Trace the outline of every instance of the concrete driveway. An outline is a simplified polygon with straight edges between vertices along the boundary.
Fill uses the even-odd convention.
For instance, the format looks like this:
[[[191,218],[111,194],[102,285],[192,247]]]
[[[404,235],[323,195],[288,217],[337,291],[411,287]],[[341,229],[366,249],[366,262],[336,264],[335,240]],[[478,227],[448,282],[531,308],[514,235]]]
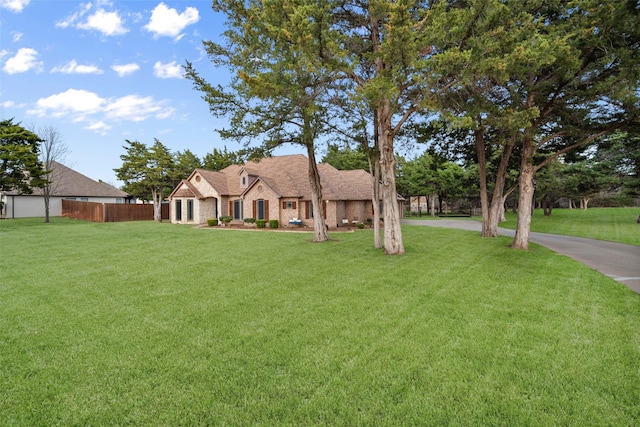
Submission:
[[[592,239],[568,236],[531,232],[529,241],[541,245],[555,252],[568,256],[621,283],[636,293],[640,293],[640,246],[629,245]],[[482,224],[478,221],[461,219],[452,220],[444,219],[442,220],[403,220],[402,224],[462,229],[480,232]],[[499,228],[499,235],[514,237],[515,231],[513,230]]]

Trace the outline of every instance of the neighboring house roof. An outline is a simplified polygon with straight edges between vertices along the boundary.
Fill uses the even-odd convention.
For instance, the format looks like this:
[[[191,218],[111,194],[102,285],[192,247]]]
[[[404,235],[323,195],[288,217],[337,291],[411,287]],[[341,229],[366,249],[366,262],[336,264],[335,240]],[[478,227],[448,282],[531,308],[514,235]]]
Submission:
[[[309,181],[309,166],[307,157],[303,155],[287,155],[265,158],[257,162],[249,162],[243,165],[232,165],[218,172],[196,169],[187,180],[197,173],[213,187],[222,196],[239,196],[252,187],[258,180],[263,182],[281,198],[294,198],[311,199],[311,189]],[[369,173],[363,170],[340,171],[328,164],[318,164],[324,200],[366,200],[371,198],[371,177]],[[245,171],[250,177],[246,187],[242,187],[240,177]],[[176,188],[171,197],[178,196]]]
[[[113,186],[101,181],[95,181],[64,165],[54,161],[51,167],[51,197],[107,197],[124,198],[129,197],[129,194]],[[43,189],[34,187],[32,196],[43,196]],[[9,195],[21,195],[18,191],[14,190],[6,193]]]

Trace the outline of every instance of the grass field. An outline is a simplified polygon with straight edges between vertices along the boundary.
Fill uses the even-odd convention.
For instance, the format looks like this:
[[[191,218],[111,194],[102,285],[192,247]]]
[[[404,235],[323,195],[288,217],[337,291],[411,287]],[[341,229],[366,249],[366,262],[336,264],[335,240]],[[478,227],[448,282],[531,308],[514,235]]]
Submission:
[[[535,210],[531,225],[531,230],[537,232],[569,235],[618,242],[640,246],[640,225],[636,221],[640,212],[640,208],[590,208],[585,211],[578,209],[554,209],[551,216],[544,216],[542,210]],[[499,224],[501,227],[515,229],[516,221],[516,215],[510,212],[506,214],[507,222]]]
[[[565,257],[533,245],[529,252],[509,250],[510,238],[482,239],[474,232],[426,227],[404,227],[406,256],[388,257],[373,248],[371,230],[331,234],[333,241],[314,245],[309,234],[200,229],[152,222],[96,224],[57,218],[50,225],[38,220],[0,220],[1,281],[0,288],[0,426],[43,425],[507,425],[638,425],[640,421],[640,297],[620,284]]]
[[[640,246],[640,225],[636,221],[640,212],[640,208],[590,208],[585,211],[578,209],[554,209],[551,216],[544,216],[542,210],[536,209],[531,221],[531,231],[591,238]],[[515,229],[517,216],[509,210],[506,214],[507,221],[499,224],[501,228]],[[420,217],[413,216],[409,219],[438,220],[426,215]],[[473,217],[478,221],[481,217]]]

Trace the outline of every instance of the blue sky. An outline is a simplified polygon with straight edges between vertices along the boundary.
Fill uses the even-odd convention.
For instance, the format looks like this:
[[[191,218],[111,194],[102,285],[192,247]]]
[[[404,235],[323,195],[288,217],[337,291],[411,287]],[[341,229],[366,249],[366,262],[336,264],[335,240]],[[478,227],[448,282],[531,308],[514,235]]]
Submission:
[[[188,60],[194,63],[195,68],[212,83],[224,84],[229,79],[224,70],[215,70],[202,49],[202,40],[219,40],[225,17],[212,11],[210,0],[157,1],[137,0],[122,1],[14,0],[0,0],[0,119],[13,118],[27,128],[34,129],[51,126],[58,130],[68,150],[64,163],[92,179],[101,180],[120,186],[112,169],[122,166],[120,156],[124,152],[125,139],[135,140],[151,145],[156,137],[172,151],[190,150],[200,157],[216,148],[240,149],[236,142],[220,140],[215,130],[226,123],[211,116],[208,106],[189,81],[182,76],[182,65]],[[292,146],[278,153],[302,152]]]

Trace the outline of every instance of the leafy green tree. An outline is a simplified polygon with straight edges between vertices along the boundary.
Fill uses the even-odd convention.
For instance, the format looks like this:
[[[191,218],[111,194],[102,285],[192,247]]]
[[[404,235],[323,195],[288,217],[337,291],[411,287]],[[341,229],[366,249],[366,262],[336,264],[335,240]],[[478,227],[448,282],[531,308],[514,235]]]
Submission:
[[[175,163],[174,172],[175,183],[174,187],[183,179],[187,178],[195,169],[203,167],[201,160],[193,153],[187,149],[181,152],[176,152],[174,155],[174,165]]]
[[[417,197],[426,196],[429,201],[431,215],[435,217],[435,201],[437,197],[438,179],[438,173],[436,161],[432,155],[426,151],[419,156],[410,160],[406,160],[402,157],[398,157],[398,171],[397,186],[399,193],[410,199],[412,197]]]
[[[175,166],[174,157],[171,153],[159,140],[155,139],[151,148],[137,141],[125,140],[128,146],[124,146],[126,153],[120,156],[123,163],[122,167],[115,169],[117,178],[124,182],[123,190],[136,197],[146,200],[151,199],[154,205],[154,220],[162,222],[161,209],[161,203],[170,192],[175,184]]]
[[[362,150],[362,147],[358,147],[357,149],[353,149],[348,146],[341,148],[336,144],[329,144],[326,153],[322,159],[322,162],[329,164],[339,170],[356,170],[358,169],[369,170],[369,165],[367,153]]]
[[[622,197],[629,198],[636,198],[640,197],[640,137],[637,133],[623,132],[618,131],[608,136],[597,146],[596,159],[601,163],[606,163],[611,170],[611,175],[615,176],[620,184],[619,190]]]
[[[402,174],[398,181],[398,188],[404,188],[407,193],[400,193],[409,196],[426,196],[429,201],[431,217],[436,215],[436,201],[438,201],[438,210],[442,211],[442,202],[446,200],[452,202],[459,199],[465,195],[464,187],[466,176],[464,169],[458,164],[447,160],[433,149],[428,149],[419,156],[409,161],[399,158],[399,170]]]
[[[4,192],[15,190],[23,194],[31,194],[34,188],[43,188],[47,183],[45,170],[40,159],[40,145],[43,141],[39,136],[16,123],[11,119],[0,121],[0,191]]]
[[[597,139],[636,117],[638,69],[638,16],[640,11],[633,2],[579,0],[568,2],[471,0],[454,2],[446,9],[439,9],[434,21],[447,23],[436,42],[433,73],[429,76],[448,89],[439,93],[438,104],[460,125],[472,128],[481,143],[488,125],[502,142],[505,164],[510,150],[517,149],[520,156],[518,222],[512,248],[527,249],[533,198],[535,173],[561,155]],[[477,143],[479,161],[482,165],[482,144]],[[545,154],[539,164],[534,161],[535,154]]]
[[[427,18],[431,1],[405,1],[391,2],[384,0],[368,0],[338,1],[333,15],[336,26],[341,32],[339,45],[343,50],[335,55],[342,59],[344,73],[355,83],[357,92],[364,97],[373,110],[380,154],[379,158],[384,220],[384,250],[386,254],[401,254],[405,252],[402,236],[395,178],[396,162],[394,147],[395,138],[410,118],[421,109],[429,89],[423,77],[426,59],[430,49],[425,37],[431,30]]]
[[[225,36],[227,42],[225,46],[208,41],[202,42],[215,65],[226,67],[235,77],[227,89],[212,86],[196,72],[191,63],[186,64],[186,75],[193,81],[196,88],[203,92],[213,114],[231,117],[231,127],[218,131],[222,137],[244,141],[247,147],[255,137],[263,138],[262,147],[268,151],[282,144],[297,144],[306,148],[309,165],[309,180],[311,186],[314,224],[314,241],[328,241],[322,210],[322,190],[315,154],[315,142],[323,132],[328,113],[327,102],[332,81],[331,71],[324,55],[325,43],[331,40],[327,34],[331,28],[326,2],[246,2],[242,0],[215,0],[212,8],[227,15]]]
[[[637,187],[637,174],[640,150],[637,144],[638,139],[631,137],[625,132],[617,132],[604,138],[597,144],[591,145],[579,153],[574,153],[566,158],[566,164],[562,172],[564,192],[566,197],[579,200],[580,208],[586,210],[591,200],[601,198],[605,198],[611,201],[618,200],[624,202],[634,196],[634,187]]]
[[[241,155],[237,152],[229,151],[225,145],[224,150],[220,150],[215,147],[212,152],[205,155],[203,159],[203,168],[209,170],[214,171],[218,171],[223,169],[233,164],[242,164],[243,162]]]
[[[545,166],[536,176],[535,187],[536,202],[542,207],[544,216],[551,216],[554,205],[560,197],[567,195],[567,183],[565,179],[566,165],[557,160]]]

